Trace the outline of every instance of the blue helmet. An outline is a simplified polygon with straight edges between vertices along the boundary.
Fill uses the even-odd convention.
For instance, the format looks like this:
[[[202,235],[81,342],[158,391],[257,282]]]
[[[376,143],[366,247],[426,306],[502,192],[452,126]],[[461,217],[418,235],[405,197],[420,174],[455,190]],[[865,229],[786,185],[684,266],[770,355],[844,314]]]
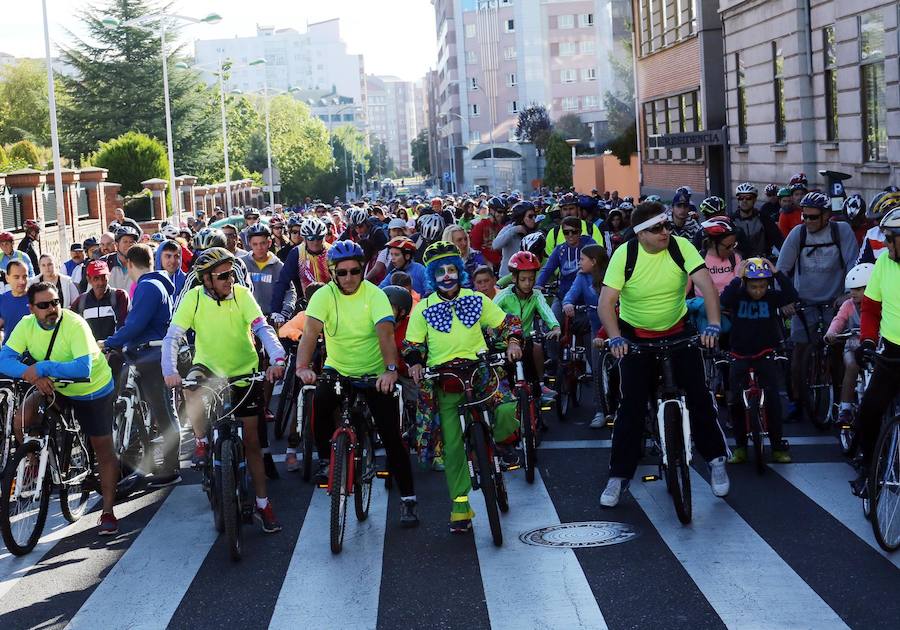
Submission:
[[[691,191],[685,187],[679,187],[675,192],[672,201],[673,206],[681,204],[690,204],[691,195]]]
[[[328,251],[327,256],[329,264],[334,265],[346,260],[356,260],[360,262],[364,261],[365,257],[364,253],[360,245],[350,240],[342,240],[334,243]]]
[[[744,277],[748,279],[770,279],[774,277],[774,273],[767,261],[761,258],[755,257],[747,260],[747,264],[744,270]]]
[[[595,212],[598,206],[598,203],[596,199],[588,195],[580,195],[578,198],[578,205],[581,210],[585,210],[589,212]]]

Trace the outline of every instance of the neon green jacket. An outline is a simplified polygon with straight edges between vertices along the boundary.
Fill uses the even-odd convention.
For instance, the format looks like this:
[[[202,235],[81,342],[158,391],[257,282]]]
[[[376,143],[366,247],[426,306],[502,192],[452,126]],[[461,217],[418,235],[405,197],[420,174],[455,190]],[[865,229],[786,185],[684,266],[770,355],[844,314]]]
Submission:
[[[532,332],[534,319],[536,314],[551,329],[559,327],[558,321],[542,293],[534,291],[531,296],[526,299],[521,298],[515,293],[513,285],[498,292],[493,301],[506,313],[514,315],[522,321],[522,331],[525,336]]]

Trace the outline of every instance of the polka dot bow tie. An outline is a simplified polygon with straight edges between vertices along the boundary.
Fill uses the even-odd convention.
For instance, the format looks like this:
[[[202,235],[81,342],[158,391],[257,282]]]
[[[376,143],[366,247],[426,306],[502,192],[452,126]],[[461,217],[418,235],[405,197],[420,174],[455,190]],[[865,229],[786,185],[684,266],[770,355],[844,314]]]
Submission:
[[[482,301],[480,296],[468,295],[456,299],[456,300],[437,303],[425,309],[423,314],[429,326],[440,332],[449,333],[451,329],[454,311],[458,318],[467,328],[471,328],[480,320],[482,309]]]

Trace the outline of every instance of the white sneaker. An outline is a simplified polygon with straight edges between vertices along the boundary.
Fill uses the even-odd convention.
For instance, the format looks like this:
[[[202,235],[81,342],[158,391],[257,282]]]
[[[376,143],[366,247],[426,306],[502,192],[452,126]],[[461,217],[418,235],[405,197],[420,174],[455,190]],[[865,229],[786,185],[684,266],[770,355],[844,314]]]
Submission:
[[[623,489],[627,487],[627,479],[616,477],[610,477],[604,490],[600,498],[601,505],[605,507],[615,507],[619,502]]]
[[[595,429],[601,429],[605,427],[606,423],[605,415],[601,412],[597,412],[590,423],[588,428]]]
[[[711,485],[714,496],[723,497],[727,495],[730,489],[730,483],[726,468],[726,458],[724,456],[713,459],[710,463],[711,479]]]

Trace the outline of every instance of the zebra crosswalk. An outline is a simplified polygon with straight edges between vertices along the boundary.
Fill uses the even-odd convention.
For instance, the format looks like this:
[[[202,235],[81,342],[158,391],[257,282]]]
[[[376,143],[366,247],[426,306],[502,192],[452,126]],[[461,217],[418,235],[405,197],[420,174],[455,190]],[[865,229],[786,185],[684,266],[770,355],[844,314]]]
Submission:
[[[92,530],[96,513],[69,527],[51,520],[40,547],[28,557],[16,558],[0,549],[0,617],[8,628],[165,628],[229,626],[284,628],[512,628],[854,628],[893,627],[900,616],[900,559],[878,549],[859,504],[846,489],[852,471],[842,462],[815,461],[775,467],[760,477],[749,467],[732,469],[732,493],[725,501],[712,496],[702,463],[692,475],[694,519],[688,527],[679,524],[663,482],[641,483],[642,468],[617,509],[600,509],[597,498],[608,452],[597,448],[549,448],[544,450],[534,485],[517,472],[507,476],[511,511],[502,515],[504,545],[493,546],[480,493],[471,495],[477,516],[474,536],[451,537],[446,531],[448,503],[442,474],[415,470],[422,525],[410,531],[399,528],[399,498],[376,481],[368,520],[357,522],[351,512],[341,555],[330,553],[328,495],[288,474],[269,486],[285,530],[269,537],[255,528],[246,530],[244,560],[232,564],[214,529],[207,502],[192,472],[186,472],[185,484],[131,500],[119,508],[121,534],[103,542]],[[588,548],[542,547],[524,543],[519,537],[531,530],[578,521],[614,521],[627,525],[634,534],[619,544]]]

